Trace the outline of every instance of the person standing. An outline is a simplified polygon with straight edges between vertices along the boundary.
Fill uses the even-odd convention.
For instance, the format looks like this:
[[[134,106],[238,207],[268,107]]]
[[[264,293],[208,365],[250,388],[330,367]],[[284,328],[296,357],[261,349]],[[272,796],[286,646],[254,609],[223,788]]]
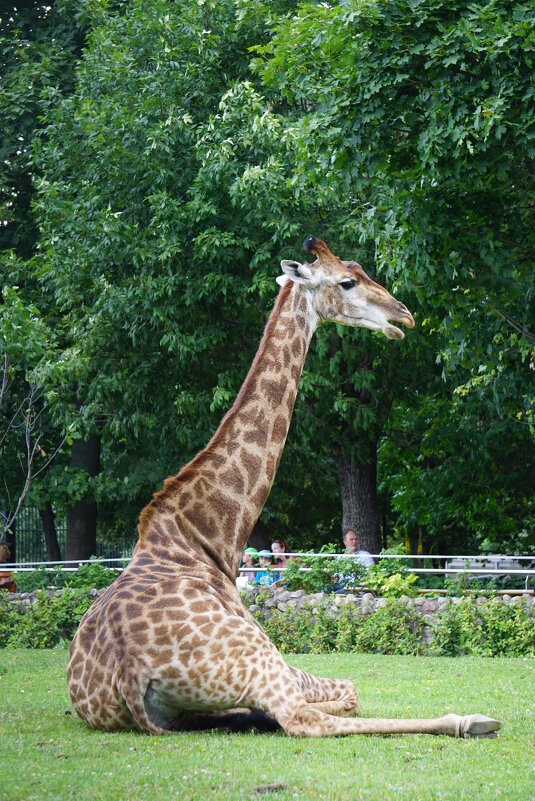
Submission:
[[[245,548],[243,555],[236,582],[238,589],[243,590],[250,584],[254,584],[256,579],[256,574],[254,570],[257,566],[258,554],[258,550],[253,547]]]

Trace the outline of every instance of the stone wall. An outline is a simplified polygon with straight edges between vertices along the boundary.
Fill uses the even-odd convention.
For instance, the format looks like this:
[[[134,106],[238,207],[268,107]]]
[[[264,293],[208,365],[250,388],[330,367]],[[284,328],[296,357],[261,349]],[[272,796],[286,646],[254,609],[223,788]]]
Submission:
[[[279,584],[274,584],[267,588],[253,586],[242,592],[242,599],[253,613],[263,609],[268,617],[277,610],[300,609],[305,605],[312,607],[319,605],[330,608],[334,615],[341,606],[352,604],[359,608],[361,612],[367,614],[372,613],[386,604],[386,599],[378,597],[369,592],[354,594],[335,594],[317,593],[307,595],[304,590],[291,592]],[[402,596],[402,600],[421,614],[424,619],[431,624],[438,613],[449,603],[458,604],[461,598],[447,596],[431,597],[423,594],[413,598]],[[517,595],[499,595],[490,597],[501,599],[504,604],[520,605],[525,604],[535,615],[535,595],[528,593]],[[477,598],[477,604],[486,604],[490,598],[482,596]]]
[[[273,584],[269,588],[251,587],[242,592],[242,598],[252,613],[260,613],[265,620],[278,612],[293,610],[297,613],[305,606],[314,611],[314,607],[323,609],[335,618],[344,606],[352,605],[365,615],[372,614],[387,603],[387,599],[375,596],[369,592],[354,594],[331,594],[319,593],[307,595],[304,590],[291,592],[281,585]],[[412,598],[402,595],[401,601],[421,616],[424,623],[422,643],[428,646],[433,641],[433,630],[442,610],[450,604],[460,604],[461,598],[448,596],[430,597],[425,594]],[[523,606],[529,616],[535,616],[535,595],[528,593],[517,595],[492,595],[492,599],[499,599],[502,603],[514,606]],[[488,604],[490,598],[481,595],[475,600],[478,605]]]
[[[284,612],[289,609],[299,610],[304,606],[311,608],[321,605],[336,615],[339,609],[345,605],[355,605],[363,614],[371,614],[386,604],[386,599],[378,597],[369,592],[361,593],[327,594],[322,592],[307,595],[305,590],[289,591],[282,585],[276,583],[267,588],[252,585],[241,592],[241,597],[252,613],[262,611],[267,618],[278,611]],[[460,598],[447,596],[433,597],[420,595],[414,598],[402,596],[402,600],[421,614],[425,621],[430,624],[434,623],[436,616],[448,603],[459,604]],[[531,614],[535,614],[535,595],[530,592],[517,595],[504,594],[490,597],[501,599],[503,603],[515,606],[525,604]],[[16,606],[25,607],[31,606],[35,599],[36,593],[7,593],[5,597]],[[95,599],[105,592],[105,589],[93,589],[88,592]],[[63,593],[63,589],[51,589],[47,591],[48,597]],[[477,604],[486,604],[490,598],[482,596],[477,598]]]
[[[365,615],[372,614],[387,603],[387,599],[378,597],[369,592],[354,594],[328,594],[324,593],[306,594],[304,590],[289,591],[283,586],[277,583],[267,587],[252,585],[240,593],[250,611],[265,620],[278,613],[294,610],[297,615],[304,606],[313,612],[315,608],[324,610],[335,618],[345,606],[352,605]],[[433,628],[442,610],[449,604],[458,604],[461,599],[456,597],[432,597],[421,595],[414,598],[403,596],[401,600],[423,618],[424,630],[422,641],[428,645],[433,640]],[[527,593],[519,595],[499,595],[491,597],[500,599],[502,603],[514,606],[523,606],[529,616],[535,616],[535,595]],[[36,593],[10,593],[6,595],[10,602],[22,609],[28,609],[35,601]],[[96,600],[105,590],[91,589],[89,594]],[[478,605],[488,604],[489,598],[482,596],[475,599]],[[51,589],[47,592],[49,597],[62,593],[63,589]]]
[[[37,595],[42,593],[44,590],[37,590],[37,591],[25,593],[6,593],[5,598],[16,607],[23,609],[21,610],[28,609],[35,602]],[[46,591],[46,595],[51,598],[59,594],[63,594],[64,589],[52,588]],[[98,597],[105,592],[105,589],[90,589],[89,593],[93,601]]]

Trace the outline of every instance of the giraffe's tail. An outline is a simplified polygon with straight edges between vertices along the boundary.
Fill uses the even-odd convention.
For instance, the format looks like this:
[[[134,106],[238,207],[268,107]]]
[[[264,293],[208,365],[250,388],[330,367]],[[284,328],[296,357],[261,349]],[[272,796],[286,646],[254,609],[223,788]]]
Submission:
[[[142,665],[135,664],[128,668],[123,668],[120,673],[116,677],[116,685],[138,727],[143,731],[152,734],[162,734],[168,731],[155,723],[149,716],[146,709],[144,700],[146,692],[150,682],[150,678],[146,674]]]

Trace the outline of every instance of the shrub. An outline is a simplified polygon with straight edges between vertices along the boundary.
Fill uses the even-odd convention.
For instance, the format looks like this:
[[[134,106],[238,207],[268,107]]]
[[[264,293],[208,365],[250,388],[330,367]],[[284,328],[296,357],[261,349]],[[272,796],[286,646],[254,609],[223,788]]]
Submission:
[[[351,652],[393,654],[421,654],[426,651],[422,641],[424,622],[414,609],[398,599],[388,599],[384,606],[380,607],[372,614],[363,614],[358,607],[347,605],[343,607],[337,620],[337,630],[335,650],[339,652]]]
[[[376,653],[393,655],[420,654],[426,651],[422,641],[424,626],[424,620],[414,609],[398,599],[392,598],[387,600],[385,605],[376,610],[373,614],[361,615],[360,624],[357,631],[352,651],[366,653]]]
[[[63,592],[54,594],[50,599],[43,590],[38,590],[33,604],[25,608],[15,607],[8,599],[6,593],[0,593],[0,647],[13,646],[29,648],[50,648],[62,643],[68,643],[72,638],[81,618],[90,606],[93,600],[88,589],[65,588]]]
[[[469,574],[464,573],[460,573],[451,577],[446,577],[444,583],[444,587],[447,591],[447,595],[451,597],[462,597],[483,594],[484,589],[489,592],[496,588],[495,582],[488,582],[485,588],[483,583],[479,578],[475,578]],[[468,567],[470,562],[466,562]]]
[[[470,596],[448,604],[437,616],[433,639],[428,647],[423,638],[425,621],[415,608],[399,599],[387,599],[386,603],[371,614],[364,614],[353,604],[344,605],[334,614],[327,604],[306,605],[300,610],[275,611],[270,617],[265,608],[254,614],[281,652],[316,653],[335,651],[392,654],[409,654],[503,656],[535,656],[535,616],[526,605],[510,605],[498,599],[483,603]]]
[[[418,577],[414,574],[410,573],[403,559],[389,558],[380,560],[379,563],[367,569],[362,580],[365,585],[382,597],[391,598],[399,598],[404,595],[411,597],[417,594]],[[398,555],[398,551],[394,549],[385,549],[381,551],[381,555]]]
[[[331,593],[335,591],[335,586],[340,576],[344,576],[344,583],[351,584],[358,584],[365,573],[365,568],[356,559],[351,557],[327,558],[311,554],[302,556],[297,559],[290,560],[281,579],[289,591],[303,589],[310,594],[321,592]],[[332,543],[321,548],[320,553],[336,553],[338,547]],[[306,568],[306,572],[302,572],[300,568]]]
[[[49,569],[42,565],[29,572],[17,572],[14,577],[17,592],[33,592],[40,589],[45,590],[52,588],[61,588],[66,587],[90,589],[94,588],[99,589],[109,586],[119,574],[120,571],[108,568],[95,560],[88,563],[80,565],[75,572],[63,572],[59,566]]]
[[[434,654],[451,656],[464,655],[493,656],[535,656],[535,616],[529,612],[524,602],[518,605],[507,604],[497,598],[483,603],[471,595],[460,599],[457,603],[449,602],[437,619],[431,649]]]
[[[80,565],[75,573],[69,574],[69,578],[67,581],[66,586],[74,588],[97,589],[103,589],[110,585],[117,577],[121,571],[109,568],[97,562],[92,562]]]
[[[297,560],[291,560],[281,580],[290,591],[304,589],[307,593],[334,592],[336,584],[342,579],[342,584],[348,587],[361,585],[367,587],[383,597],[399,597],[403,595],[412,596],[416,595],[417,577],[409,572],[402,559],[383,559],[376,565],[366,569],[354,556],[334,558],[323,558],[313,554],[302,556]],[[330,544],[322,548],[320,553],[336,553],[336,545]],[[383,550],[381,554],[397,554],[396,550]],[[306,572],[302,572],[300,568],[306,568]]]
[[[448,603],[437,615],[432,643],[428,647],[422,638],[426,623],[413,606],[400,599],[391,598],[372,613],[366,613],[353,603],[343,604],[336,608],[326,596],[315,604],[305,604],[301,609],[271,610],[265,607],[270,594],[267,590],[255,596],[255,617],[281,652],[308,653],[353,652],[390,654],[426,654],[454,656],[458,655],[535,657],[535,615],[526,602],[510,604],[498,599],[483,602],[472,595]],[[67,642],[71,639],[82,616],[92,603],[91,593],[85,588],[68,587],[50,597],[42,590],[36,591],[35,601],[31,606],[21,607],[13,604],[7,592],[0,591],[0,647],[13,646],[32,648],[49,648]]]
[[[44,566],[38,566],[35,570],[26,572],[15,572],[14,577],[17,592],[33,592],[37,590],[45,590],[51,587],[55,587],[60,588],[65,586],[68,574],[62,572],[60,567],[48,569]]]
[[[299,611],[289,610],[274,613],[268,618],[264,611],[255,614],[268,636],[283,653],[293,652],[302,653],[356,652],[394,654],[420,654],[424,649],[421,640],[425,623],[413,609],[397,599],[389,599],[385,605],[372,614],[364,614],[352,604],[344,605],[335,615],[326,604],[304,605]]]
[[[361,623],[361,619],[362,615],[359,608],[352,604],[346,604],[341,608],[340,613],[337,619],[337,629],[335,645],[336,652],[351,652],[354,648],[357,637],[357,632]]]
[[[8,600],[8,593],[5,591],[0,591],[0,647],[5,647],[7,646],[12,634],[14,634],[19,624],[21,615],[17,608]],[[18,645],[18,641],[13,644]]]
[[[414,597],[417,593],[417,586],[418,580],[416,575],[409,573],[405,575],[398,573],[388,575],[382,572],[379,565],[368,569],[365,575],[364,580],[366,586],[382,597],[389,598],[398,598],[404,596]]]
[[[314,606],[305,603],[299,611],[289,609],[282,612],[277,610],[273,614],[269,614],[263,606],[264,598],[257,596],[255,602],[259,609],[254,615],[268,636],[282,653],[321,653],[330,652],[335,649],[336,631],[336,624],[323,605],[319,604]]]

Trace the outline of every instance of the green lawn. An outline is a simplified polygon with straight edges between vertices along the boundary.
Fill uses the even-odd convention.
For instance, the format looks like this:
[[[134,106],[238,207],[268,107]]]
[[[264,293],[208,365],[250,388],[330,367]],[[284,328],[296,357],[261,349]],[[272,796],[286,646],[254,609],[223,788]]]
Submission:
[[[377,800],[400,799],[457,801],[502,798],[511,801],[535,800],[535,661],[518,659],[428,658],[351,655],[292,656],[288,662],[320,675],[354,679],[360,691],[362,716],[436,716],[452,711],[462,714],[478,711],[501,719],[504,727],[498,740],[465,741],[424,735],[410,736],[296,739],[280,734],[191,733],[159,738],[133,733],[109,734],[90,730],[71,712],[65,682],[66,651],[45,651],[0,650],[0,801],[36,801],[74,799],[81,801],[186,801],[190,799],[290,799]]]

